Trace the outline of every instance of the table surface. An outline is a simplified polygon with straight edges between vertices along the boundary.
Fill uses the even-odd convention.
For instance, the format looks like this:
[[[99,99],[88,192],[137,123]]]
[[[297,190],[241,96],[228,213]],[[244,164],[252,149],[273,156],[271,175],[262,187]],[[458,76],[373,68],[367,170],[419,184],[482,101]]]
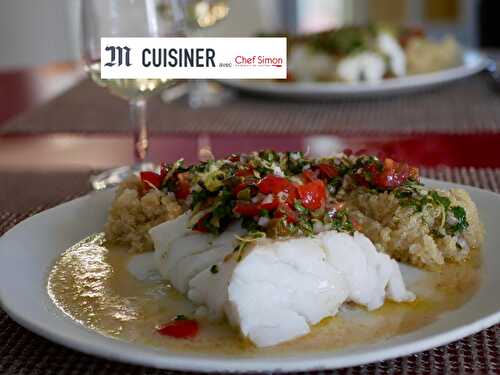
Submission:
[[[254,97],[238,97],[221,107],[198,110],[189,109],[183,100],[165,105],[156,99],[151,102],[150,122],[152,129],[151,158],[155,161],[186,158],[188,162],[195,162],[200,149],[209,147],[217,157],[234,152],[268,148],[309,150],[313,154],[326,154],[347,148],[377,152],[422,166],[424,174],[447,180],[454,180],[499,191],[500,182],[500,95],[492,89],[484,74],[435,90],[403,97],[355,102],[314,102],[267,101]],[[132,139],[126,126],[127,104],[112,97],[85,79],[67,92],[43,106],[25,113],[0,127],[0,232],[37,210],[50,206],[88,190],[88,177],[93,171],[132,162]],[[37,348],[37,358],[44,363],[38,366],[28,359],[18,344],[0,343],[0,372],[32,373],[61,372],[86,373],[156,373],[156,371],[131,367],[93,359],[48,343],[17,326],[0,311],[0,335],[7,332],[11,341],[18,336],[26,348]],[[413,356],[347,370],[348,373],[398,372],[410,369],[415,373],[439,373],[445,370],[463,372],[479,368],[481,373],[497,373],[500,354],[499,326],[447,346]],[[67,365],[57,364],[47,360],[47,355],[69,361]],[[85,368],[84,363],[91,363],[91,368]]]
[[[322,133],[347,134],[414,134],[429,133],[466,134],[498,131],[500,127],[499,93],[492,85],[490,78],[485,72],[473,77],[435,88],[412,94],[361,100],[320,100],[304,101],[275,98],[267,99],[249,95],[237,95],[220,107],[189,109],[182,99],[165,104],[157,97],[149,100],[149,128],[154,133],[189,133],[198,132],[224,134],[252,133],[267,134],[304,134]],[[98,87],[89,80],[84,80],[67,92],[41,108],[26,112],[0,127],[0,133],[32,134],[65,132],[80,133],[129,133],[127,102],[111,96],[105,89]]]

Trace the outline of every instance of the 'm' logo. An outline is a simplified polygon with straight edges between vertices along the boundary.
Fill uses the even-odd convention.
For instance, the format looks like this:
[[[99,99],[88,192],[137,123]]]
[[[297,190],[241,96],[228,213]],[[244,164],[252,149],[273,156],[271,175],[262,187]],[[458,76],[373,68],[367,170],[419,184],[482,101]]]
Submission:
[[[124,47],[106,46],[105,50],[110,52],[111,61],[105,64],[106,67],[121,66],[125,64],[126,67],[131,66],[130,59],[130,53],[131,49],[128,47]]]

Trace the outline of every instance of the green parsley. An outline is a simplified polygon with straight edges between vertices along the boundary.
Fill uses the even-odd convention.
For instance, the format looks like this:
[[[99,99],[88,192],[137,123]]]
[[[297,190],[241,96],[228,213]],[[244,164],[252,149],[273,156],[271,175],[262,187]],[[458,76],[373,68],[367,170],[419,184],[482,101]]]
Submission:
[[[452,235],[456,234],[457,233],[461,233],[466,230],[469,226],[469,224],[466,218],[466,213],[464,208],[459,206],[455,206],[451,208],[451,212],[456,220],[457,222],[458,223],[452,225],[448,228],[448,232]]]

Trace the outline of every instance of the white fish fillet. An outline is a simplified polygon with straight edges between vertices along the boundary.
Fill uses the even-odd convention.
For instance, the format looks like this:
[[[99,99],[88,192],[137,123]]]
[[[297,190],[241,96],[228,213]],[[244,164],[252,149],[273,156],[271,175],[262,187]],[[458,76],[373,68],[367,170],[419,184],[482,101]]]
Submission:
[[[260,240],[246,250],[242,260],[237,262],[234,257],[227,259],[236,244],[234,235],[243,233],[243,229],[236,223],[219,237],[195,233],[186,228],[187,218],[182,216],[176,220],[159,225],[150,231],[155,245],[157,266],[160,272],[177,289],[216,318],[225,317],[258,347],[272,346],[310,333],[310,327],[325,318],[336,315],[340,306],[347,301],[352,301],[371,309],[379,308],[387,297],[395,301],[411,301],[415,296],[406,289],[397,263],[386,255],[378,252],[370,241],[364,235],[357,233],[353,236],[333,231],[322,233],[314,237],[283,240]],[[213,265],[218,267],[214,274]]]

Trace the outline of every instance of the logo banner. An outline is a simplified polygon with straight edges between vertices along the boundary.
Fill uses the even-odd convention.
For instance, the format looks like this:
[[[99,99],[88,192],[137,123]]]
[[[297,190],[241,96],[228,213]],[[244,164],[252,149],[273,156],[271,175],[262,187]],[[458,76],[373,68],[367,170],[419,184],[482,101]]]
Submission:
[[[101,79],[286,79],[287,73],[287,45],[286,38],[262,37],[256,38],[101,38]]]

